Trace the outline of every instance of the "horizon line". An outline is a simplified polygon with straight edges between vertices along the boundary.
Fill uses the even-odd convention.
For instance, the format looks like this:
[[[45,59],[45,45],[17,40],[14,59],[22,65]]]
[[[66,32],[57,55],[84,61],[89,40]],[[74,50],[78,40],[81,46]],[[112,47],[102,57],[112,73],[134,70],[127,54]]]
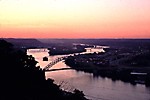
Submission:
[[[20,37],[20,38],[15,37],[5,38],[1,37],[0,39],[150,39],[150,38],[27,38],[23,37],[25,38]]]

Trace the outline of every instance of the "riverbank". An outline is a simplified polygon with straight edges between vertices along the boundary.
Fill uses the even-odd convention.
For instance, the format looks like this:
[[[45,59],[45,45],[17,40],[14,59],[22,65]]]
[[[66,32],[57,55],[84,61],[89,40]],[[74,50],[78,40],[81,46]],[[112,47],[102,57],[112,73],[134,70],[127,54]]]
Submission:
[[[14,49],[12,44],[7,42],[3,40],[0,40],[0,62],[1,66],[0,75],[1,76],[0,89],[1,94],[0,96],[0,100],[44,100],[52,100],[50,99],[57,100],[87,100],[84,96],[83,92],[76,89],[74,89],[73,93],[62,90],[59,85],[54,84],[54,80],[45,78],[45,71],[40,68],[41,67],[36,67],[37,61],[30,55],[31,56],[26,55],[26,53],[18,49]]]
[[[142,51],[143,52],[136,50],[127,50],[123,49],[123,50],[115,48],[111,49],[107,49],[105,53],[99,53],[87,54],[72,56],[68,57],[65,61],[66,64],[72,68],[76,69],[77,70],[83,71],[91,73],[95,76],[107,77],[110,78],[115,81],[116,80],[121,80],[125,82],[129,82],[134,85],[138,83],[143,84],[147,85],[145,86],[150,86],[150,73],[149,60],[148,62],[149,57],[150,56],[148,56],[150,52],[146,50]],[[142,67],[141,64],[144,60],[145,63],[143,65]],[[135,72],[137,74],[131,74]],[[144,74],[139,74],[141,73],[146,73]],[[133,63],[134,61],[134,65]],[[146,67],[143,67],[144,66]]]
[[[64,44],[62,45],[53,46],[50,48],[48,48],[49,52],[49,55],[62,55],[71,54],[84,52],[88,51],[84,48],[93,47],[92,45],[88,45],[84,44],[85,45],[79,44],[70,44],[66,45],[68,44]]]
[[[65,49],[57,48],[59,49],[56,48],[54,49],[49,49],[50,53],[49,51],[49,55],[53,56],[56,55],[66,55],[68,54],[79,53],[87,51],[83,48],[81,49]]]
[[[148,100],[150,97],[149,93],[150,87],[147,87],[143,84],[131,85],[130,83],[121,81],[119,80],[115,80],[115,81],[110,78],[98,76],[95,76],[91,73],[86,72],[82,71],[78,71],[74,69],[70,69],[72,70],[64,70],[58,71],[46,72],[46,79],[51,78],[49,79],[54,79],[54,83],[58,85],[61,89],[66,90],[72,92],[73,89],[78,89],[82,91],[85,95],[85,97],[91,100],[97,100],[100,98],[106,100],[144,100]],[[35,60],[39,62],[38,65],[41,66],[45,66],[50,62],[47,62],[43,61],[43,57],[46,56],[48,56],[48,52],[45,52],[40,49],[40,52],[33,52],[29,50],[28,50],[27,54],[29,55],[33,55],[34,58],[35,56]],[[62,61],[58,63],[51,68],[52,69],[70,68],[70,66],[68,66],[63,62],[65,61]],[[57,55],[55,56],[49,56],[49,61],[53,61],[55,59],[63,56],[63,55]],[[84,53],[87,54],[88,52]],[[126,96],[127,95],[129,96]]]

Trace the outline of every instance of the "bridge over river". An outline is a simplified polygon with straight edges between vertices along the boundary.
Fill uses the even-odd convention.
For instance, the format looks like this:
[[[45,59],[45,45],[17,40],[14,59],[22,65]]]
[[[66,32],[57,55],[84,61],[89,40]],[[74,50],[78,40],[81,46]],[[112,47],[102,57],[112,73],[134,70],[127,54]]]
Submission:
[[[65,68],[53,69],[49,69],[51,68],[56,64],[61,61],[64,60],[70,56],[72,55],[68,55],[68,56],[59,57],[52,61],[42,69],[46,70],[44,71],[55,71],[64,70],[73,69],[71,68]]]
[[[74,69],[70,67],[68,68],[69,67],[65,68],[67,67],[63,68],[51,69],[54,65],[63,60],[67,59],[70,55],[62,57],[59,57],[52,61],[46,66],[43,68],[45,71],[45,72],[56,71],[65,70],[69,70]],[[81,70],[86,69],[91,69],[86,67],[85,67],[83,68],[76,68],[76,70],[78,70],[83,69]]]
[[[104,52],[102,48],[107,48],[109,47],[99,46],[95,46],[95,48],[84,48],[88,51],[85,52],[77,53],[66,55],[62,56],[64,57],[59,57],[52,61],[42,69],[46,70],[44,71],[53,71],[64,70],[73,69],[71,68],[67,68],[53,69],[49,69],[53,67],[53,65],[54,65],[63,60],[64,60],[70,56],[72,56],[82,54],[87,54],[97,52],[97,53],[100,52]]]

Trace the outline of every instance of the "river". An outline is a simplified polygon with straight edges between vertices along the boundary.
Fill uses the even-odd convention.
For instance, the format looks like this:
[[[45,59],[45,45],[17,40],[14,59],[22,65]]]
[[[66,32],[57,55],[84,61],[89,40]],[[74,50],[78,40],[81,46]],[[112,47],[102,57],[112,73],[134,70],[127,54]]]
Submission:
[[[56,84],[61,84],[61,88],[68,91],[72,92],[75,88],[80,90],[83,91],[87,98],[94,100],[150,100],[150,87],[146,87],[146,86],[141,84],[133,85],[132,84],[123,82],[118,80],[119,81],[112,81],[111,79],[107,78],[98,77],[94,77],[92,74],[83,72],[81,71],[77,71],[72,69],[70,70],[66,70],[50,72],[46,72],[46,78],[49,78],[54,79]],[[29,55],[31,55],[40,63],[36,64],[42,68],[43,68],[51,61],[52,61],[58,57],[61,57],[65,55],[63,55],[49,56],[48,51],[47,49],[31,49],[27,51],[28,56]],[[70,68],[63,62],[65,61],[61,61],[53,66],[51,69],[66,68]],[[49,61],[43,61],[43,57],[47,56]],[[101,51],[103,51],[102,48]],[[86,54],[88,52],[87,50]]]

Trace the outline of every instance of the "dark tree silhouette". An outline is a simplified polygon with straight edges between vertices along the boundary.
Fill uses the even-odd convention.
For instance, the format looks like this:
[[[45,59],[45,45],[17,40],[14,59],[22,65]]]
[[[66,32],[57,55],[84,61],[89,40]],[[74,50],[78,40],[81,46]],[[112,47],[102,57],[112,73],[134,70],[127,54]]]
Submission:
[[[47,81],[45,78],[45,72],[40,67],[36,67],[37,61],[31,56],[27,56],[25,52],[23,52],[19,49],[13,48],[13,45],[3,40],[0,40],[0,100],[69,100],[74,97],[79,98],[77,99],[71,99],[74,100],[87,100],[84,96],[82,97],[78,95],[64,91],[61,90],[58,86],[53,83],[54,80],[48,79]]]

